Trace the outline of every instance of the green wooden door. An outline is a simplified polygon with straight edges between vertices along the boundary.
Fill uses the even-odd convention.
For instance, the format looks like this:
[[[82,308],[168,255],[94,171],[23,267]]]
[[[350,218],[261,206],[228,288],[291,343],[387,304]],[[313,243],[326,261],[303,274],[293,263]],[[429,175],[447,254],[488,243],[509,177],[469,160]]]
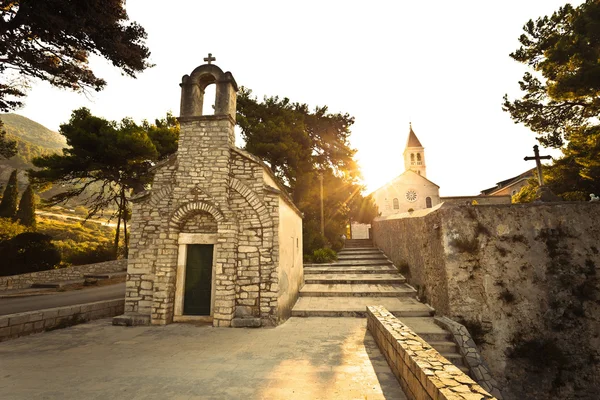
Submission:
[[[212,276],[213,245],[201,244],[192,244],[187,246],[186,273],[185,281],[184,304],[183,311],[184,315],[210,315],[211,308]]]

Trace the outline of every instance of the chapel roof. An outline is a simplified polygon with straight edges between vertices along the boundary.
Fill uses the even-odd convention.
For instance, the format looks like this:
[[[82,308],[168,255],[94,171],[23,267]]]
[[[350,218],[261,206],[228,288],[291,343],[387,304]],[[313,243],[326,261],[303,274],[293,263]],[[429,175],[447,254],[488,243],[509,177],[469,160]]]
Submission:
[[[410,129],[407,141],[406,148],[413,147],[423,147],[413,130],[412,128],[412,124],[410,122]]]

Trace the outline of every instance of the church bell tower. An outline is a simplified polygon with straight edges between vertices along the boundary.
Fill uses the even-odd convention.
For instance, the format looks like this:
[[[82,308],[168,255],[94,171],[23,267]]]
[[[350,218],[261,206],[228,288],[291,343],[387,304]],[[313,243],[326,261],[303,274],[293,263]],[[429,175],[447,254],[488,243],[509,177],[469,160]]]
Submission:
[[[409,127],[409,133],[405,149],[403,154],[404,156],[405,170],[411,170],[415,172],[424,177],[426,177],[426,165],[425,161],[424,148],[417,137],[412,128],[412,124],[410,122]]]

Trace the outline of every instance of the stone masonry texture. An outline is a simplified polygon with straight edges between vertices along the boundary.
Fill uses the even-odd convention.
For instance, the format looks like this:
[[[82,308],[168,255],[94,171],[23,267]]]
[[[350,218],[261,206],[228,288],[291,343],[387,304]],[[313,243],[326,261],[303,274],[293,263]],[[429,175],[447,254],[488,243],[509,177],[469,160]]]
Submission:
[[[269,169],[257,158],[236,148],[234,142],[235,91],[228,91],[217,85],[217,103],[234,107],[223,111],[223,115],[188,115],[180,117],[180,135],[178,152],[157,165],[151,190],[137,195],[134,200],[126,291],[125,314],[148,316],[150,323],[163,325],[172,322],[174,316],[177,286],[177,272],[180,234],[204,234],[216,236],[213,285],[214,291],[212,314],[214,326],[231,326],[234,318],[244,319],[244,323],[235,326],[247,325],[247,319],[253,319],[250,325],[273,325],[290,316],[278,313],[278,271],[280,267],[278,246],[279,198],[284,197],[289,201],[282,186],[275,188],[264,181]],[[184,78],[186,89],[181,108],[191,112],[199,107],[185,103],[194,100],[190,86],[194,81],[194,74],[219,73],[213,65],[196,68],[191,78]],[[220,102],[218,97],[223,90],[230,97]],[[301,214],[297,212],[296,223],[301,225]]]
[[[592,202],[563,202],[504,205],[454,206],[442,205],[423,213],[397,218],[377,218],[372,225],[374,241],[403,272],[411,285],[418,289],[421,299],[432,305],[440,316],[447,316],[466,327],[501,388],[505,399],[552,399],[561,398],[596,399],[600,386],[600,286],[598,267],[600,263],[600,204]]]
[[[412,399],[435,400],[489,400],[496,399],[444,357],[391,313],[381,306],[367,306],[367,326],[408,398]]]

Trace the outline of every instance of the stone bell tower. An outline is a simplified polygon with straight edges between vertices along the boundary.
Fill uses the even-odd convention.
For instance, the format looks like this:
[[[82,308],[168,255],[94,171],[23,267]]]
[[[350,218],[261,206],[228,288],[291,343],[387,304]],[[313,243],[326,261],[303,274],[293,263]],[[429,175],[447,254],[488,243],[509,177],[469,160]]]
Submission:
[[[412,124],[409,124],[409,133],[405,149],[403,154],[404,158],[405,169],[406,171],[411,170],[415,172],[424,177],[426,177],[426,166],[425,159],[424,148],[417,137],[412,128]]]

